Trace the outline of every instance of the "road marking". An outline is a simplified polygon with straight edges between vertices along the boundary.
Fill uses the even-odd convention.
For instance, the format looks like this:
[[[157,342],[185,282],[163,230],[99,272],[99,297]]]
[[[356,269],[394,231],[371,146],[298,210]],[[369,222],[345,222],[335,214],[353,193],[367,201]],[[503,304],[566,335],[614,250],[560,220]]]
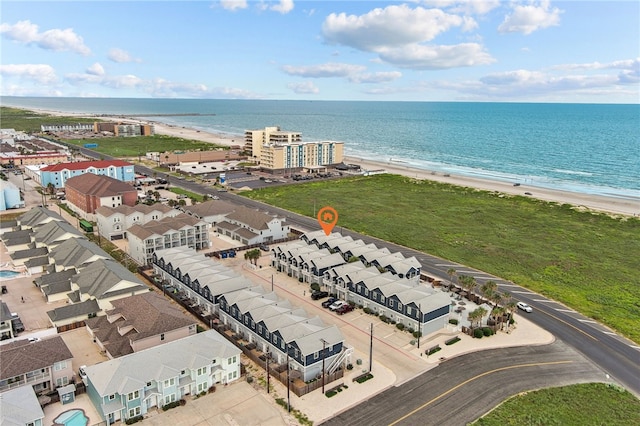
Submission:
[[[596,324],[597,322],[593,320],[583,319],[578,319],[578,321],[585,323]]]
[[[498,372],[518,368],[535,367],[537,366],[552,365],[572,363],[574,361],[568,360],[566,361],[558,361],[539,363],[522,364],[503,367],[485,372],[469,379],[457,385],[436,397],[391,423],[389,426],[393,426],[418,412],[434,402],[440,399],[461,387],[471,382],[488,375]]]
[[[514,284],[498,283],[499,286],[510,287],[521,287],[518,285]]]
[[[603,333],[608,335],[617,336],[617,334],[615,332],[603,331]]]
[[[553,300],[545,299],[544,299],[533,299],[533,301],[537,302],[554,303],[558,303],[554,301]]]
[[[510,293],[517,294],[536,294],[530,291],[513,291]]]
[[[450,264],[440,263],[436,263],[435,266],[453,267],[461,266],[458,264]]]
[[[576,313],[578,312],[573,310],[567,309],[554,309],[559,312],[572,313]]]
[[[586,336],[596,341],[598,341],[599,340],[595,337],[586,332],[571,324],[566,321],[565,321],[550,313],[541,310],[537,312],[541,312],[563,323],[568,326],[569,326],[585,335]],[[588,322],[588,319],[583,321]],[[578,320],[581,321],[583,320]]]
[[[640,350],[640,346],[630,345],[631,348],[638,349]]]

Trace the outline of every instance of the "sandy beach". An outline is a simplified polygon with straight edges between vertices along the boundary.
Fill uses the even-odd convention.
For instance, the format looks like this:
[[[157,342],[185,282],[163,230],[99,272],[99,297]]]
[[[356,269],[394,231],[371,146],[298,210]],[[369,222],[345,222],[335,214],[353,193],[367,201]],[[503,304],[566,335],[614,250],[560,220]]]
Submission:
[[[396,162],[377,162],[351,156],[345,158],[344,163],[357,164],[364,170],[383,170],[388,173],[397,174],[413,178],[449,183],[454,185],[501,193],[505,194],[527,196],[546,201],[563,204],[570,204],[582,209],[624,216],[640,216],[640,199],[628,199],[550,189],[522,184],[515,186],[511,183],[460,175],[437,173],[432,171],[408,167]],[[236,136],[217,134],[184,127],[175,126],[155,121],[138,120],[129,118],[117,119],[123,122],[153,124],[156,134],[173,136],[188,139],[203,141],[225,146],[244,145],[244,140],[242,136]],[[94,115],[34,109],[35,112],[63,116],[74,116],[86,118],[106,119]]]

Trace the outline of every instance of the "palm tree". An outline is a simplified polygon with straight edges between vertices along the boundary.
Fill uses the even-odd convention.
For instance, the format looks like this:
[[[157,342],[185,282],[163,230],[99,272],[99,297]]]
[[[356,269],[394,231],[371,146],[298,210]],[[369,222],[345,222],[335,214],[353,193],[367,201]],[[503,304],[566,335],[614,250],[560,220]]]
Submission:
[[[494,303],[494,308],[497,308],[500,303],[502,303],[503,299],[503,298],[502,294],[497,291],[494,291],[494,292],[490,294],[488,299],[489,301]]]
[[[470,276],[463,276],[459,278],[462,282],[462,285],[464,289],[467,293],[467,299],[471,301],[471,295],[473,291],[477,285],[477,283],[474,277]]]
[[[505,308],[496,305],[491,311],[491,315],[498,324],[500,329],[502,328],[501,324],[502,324],[503,315],[505,311]]]
[[[477,309],[471,312],[470,311],[469,317],[468,317],[471,322],[471,327],[474,328],[474,323],[476,327],[477,327],[481,326],[481,322],[483,317],[487,314],[487,310],[481,307],[478,307]]]
[[[257,265],[257,261],[261,256],[260,250],[258,249],[253,249],[246,252],[245,253],[244,258],[254,264]]]
[[[454,268],[450,268],[446,271],[449,276],[450,281],[448,286],[448,290],[450,290],[450,289],[453,284],[453,278],[456,277],[457,279],[457,272]]]
[[[487,300],[491,299],[494,293],[496,293],[497,289],[497,285],[494,281],[490,280],[488,281],[487,281],[482,285],[480,289],[483,295]]]
[[[51,182],[47,184],[47,192],[52,196],[54,195],[55,191],[55,186]]]

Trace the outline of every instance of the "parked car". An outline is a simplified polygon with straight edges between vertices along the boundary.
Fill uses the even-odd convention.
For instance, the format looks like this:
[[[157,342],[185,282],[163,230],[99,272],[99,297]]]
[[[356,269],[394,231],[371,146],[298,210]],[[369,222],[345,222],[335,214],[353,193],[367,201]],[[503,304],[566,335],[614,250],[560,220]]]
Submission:
[[[322,307],[324,308],[328,308],[338,299],[334,297],[331,297],[326,300],[322,302]]]
[[[523,302],[517,302],[517,306],[519,310],[520,309],[526,312],[531,313],[532,311],[532,307],[527,304]]]
[[[345,305],[348,305],[348,303],[344,301],[340,300],[336,300],[332,305],[330,305],[329,309],[333,311],[336,311]]]
[[[311,296],[312,300],[318,300],[329,296],[328,292],[324,291],[315,291],[311,293]]]
[[[352,305],[347,303],[343,305],[336,310],[336,313],[340,315],[347,313],[353,310],[353,306]]]
[[[87,385],[87,378],[86,371],[85,371],[87,366],[86,365],[82,365],[79,369],[79,375],[81,378],[84,384]]]

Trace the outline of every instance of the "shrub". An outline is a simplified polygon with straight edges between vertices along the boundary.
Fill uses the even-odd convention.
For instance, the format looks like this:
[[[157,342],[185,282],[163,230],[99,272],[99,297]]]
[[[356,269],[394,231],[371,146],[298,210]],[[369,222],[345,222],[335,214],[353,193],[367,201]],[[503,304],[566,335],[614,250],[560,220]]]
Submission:
[[[179,401],[176,401],[169,403],[162,406],[163,411],[167,411],[168,410],[179,406],[180,404],[180,402]]]
[[[184,399],[180,399],[179,402],[181,406],[182,406],[186,405],[187,401]]]
[[[370,308],[366,307],[364,309],[363,307],[363,312],[367,314],[372,314],[372,310]]]
[[[301,284],[303,282],[303,278],[302,277],[298,277],[300,278],[298,279]]]
[[[438,345],[435,346],[427,350],[426,353],[428,356],[433,354],[441,350],[440,346]]]
[[[488,337],[489,336],[493,335],[494,333],[492,329],[488,327],[484,327],[482,330],[483,334]]]
[[[422,333],[419,331],[413,331],[411,332],[414,338],[418,338],[422,336]]]
[[[311,290],[314,291],[320,291],[320,285],[317,283],[312,283],[310,286]]]
[[[373,378],[373,375],[370,373],[365,373],[365,374],[358,376],[357,377],[352,380],[359,383],[362,383]]]
[[[483,330],[479,328],[475,328],[473,332],[473,337],[476,338],[482,338],[484,335]]]
[[[346,365],[347,370],[352,370],[353,368],[353,364],[349,363],[348,365],[347,363],[347,367]]]
[[[132,417],[126,420],[125,423],[128,425],[133,424],[135,423],[143,420],[143,416],[141,415],[133,417]]]
[[[326,392],[325,391],[325,396],[328,398],[330,398],[336,395],[338,393],[334,390],[330,390]]]
[[[451,345],[461,340],[460,338],[456,336],[456,337],[449,339],[445,341],[445,345]]]
[[[247,383],[251,384],[253,381],[253,377],[251,376],[247,376],[246,379]]]
[[[212,385],[208,390],[209,393],[211,393],[215,392],[216,388],[215,385]]]
[[[456,325],[458,325],[458,319],[449,319],[449,324]]]
[[[404,330],[405,326],[403,323],[397,323],[396,325],[396,329],[397,328],[400,330]]]
[[[389,322],[389,318],[388,317],[384,315],[380,315],[380,317],[379,317],[381,321],[387,323]]]
[[[511,318],[509,321],[509,325],[513,325],[515,322],[514,318]]]

